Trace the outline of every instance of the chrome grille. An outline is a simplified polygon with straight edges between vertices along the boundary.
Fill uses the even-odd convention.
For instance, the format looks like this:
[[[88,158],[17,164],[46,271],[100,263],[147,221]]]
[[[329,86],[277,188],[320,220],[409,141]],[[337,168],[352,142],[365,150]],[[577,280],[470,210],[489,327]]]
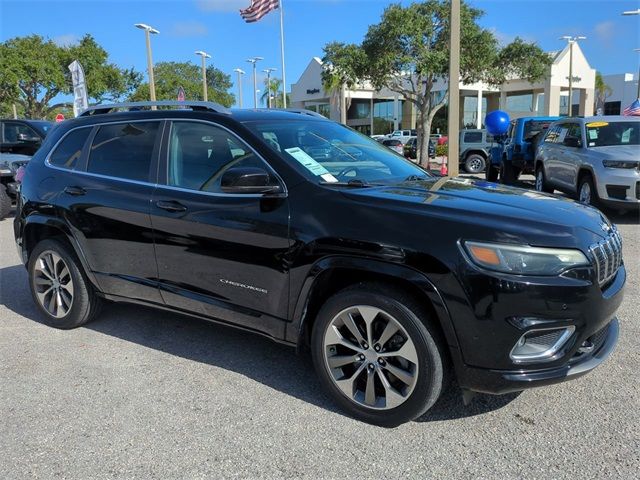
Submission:
[[[603,285],[613,277],[622,263],[622,239],[615,225],[608,237],[590,247],[597,273],[599,285]]]

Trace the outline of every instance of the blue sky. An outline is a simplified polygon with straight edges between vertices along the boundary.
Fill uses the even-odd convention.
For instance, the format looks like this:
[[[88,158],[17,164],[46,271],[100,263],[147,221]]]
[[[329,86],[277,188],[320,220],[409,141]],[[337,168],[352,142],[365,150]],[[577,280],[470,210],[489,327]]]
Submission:
[[[146,67],[144,34],[133,27],[134,23],[147,23],[161,31],[160,35],[153,37],[154,61],[198,61],[193,51],[204,50],[211,54],[214,65],[229,74],[238,67],[250,73],[250,65],[244,60],[251,56],[261,56],[266,59],[258,65],[262,68],[277,67],[275,75],[280,76],[279,15],[274,11],[256,24],[245,24],[237,10],[249,4],[249,0],[0,0],[0,42],[13,37],[35,33],[48,37],[61,44],[73,42],[85,33],[91,33],[110,54],[110,60],[123,67],[134,67],[143,72]],[[620,12],[640,8],[639,1],[593,0],[468,0],[471,4],[486,11],[480,24],[494,30],[500,40],[507,42],[518,36],[538,43],[545,51],[557,50],[563,47],[563,42],[557,39],[562,35],[584,35],[589,38],[580,44],[592,66],[604,73],[638,72],[639,54],[632,49],[640,47],[640,16],[622,16]],[[369,25],[378,21],[384,8],[392,2],[377,0],[283,0],[285,13],[287,84],[295,82],[313,56],[322,56],[322,46],[331,41],[360,42]],[[249,74],[244,81],[245,106],[252,97]]]

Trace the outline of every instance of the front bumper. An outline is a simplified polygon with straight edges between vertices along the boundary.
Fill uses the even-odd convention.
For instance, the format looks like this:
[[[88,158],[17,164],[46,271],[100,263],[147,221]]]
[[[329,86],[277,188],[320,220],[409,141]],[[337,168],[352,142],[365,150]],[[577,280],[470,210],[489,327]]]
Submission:
[[[623,208],[627,207],[632,208],[640,206],[640,172],[634,169],[603,168],[596,173],[596,186],[600,200],[612,206]]]
[[[576,354],[563,365],[545,369],[533,370],[496,370],[468,367],[463,370],[462,375],[458,374],[458,380],[461,387],[470,390],[484,393],[499,394],[521,391],[530,388],[554,384],[577,378],[588,373],[606,360],[614,350],[618,340],[619,332],[619,321],[615,316],[612,321],[607,325],[602,343],[592,352],[588,354]]]

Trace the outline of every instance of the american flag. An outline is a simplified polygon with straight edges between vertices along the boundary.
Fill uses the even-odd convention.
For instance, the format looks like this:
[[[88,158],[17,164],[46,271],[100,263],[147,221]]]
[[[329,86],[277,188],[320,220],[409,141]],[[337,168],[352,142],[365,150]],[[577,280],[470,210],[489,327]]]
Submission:
[[[240,14],[247,23],[252,23],[258,21],[268,13],[273,10],[279,8],[279,0],[252,0],[251,4],[248,8],[240,10]]]
[[[636,99],[631,105],[624,109],[623,114],[625,116],[640,116],[640,99]]]

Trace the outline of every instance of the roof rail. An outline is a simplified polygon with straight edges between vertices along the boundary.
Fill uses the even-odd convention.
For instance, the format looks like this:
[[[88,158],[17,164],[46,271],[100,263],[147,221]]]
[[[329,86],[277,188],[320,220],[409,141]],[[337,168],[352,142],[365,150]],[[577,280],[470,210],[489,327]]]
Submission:
[[[180,107],[196,111],[209,111],[219,113],[229,114],[231,110],[221,105],[213,102],[195,101],[146,101],[142,102],[132,102],[98,105],[91,106],[78,116],[86,116],[110,113],[115,110],[123,110],[132,111],[146,109],[153,107]]]
[[[314,111],[302,108],[280,108],[276,109],[272,109],[272,110],[276,110],[307,115],[320,118],[327,120],[327,117],[319,113],[315,112]]]

